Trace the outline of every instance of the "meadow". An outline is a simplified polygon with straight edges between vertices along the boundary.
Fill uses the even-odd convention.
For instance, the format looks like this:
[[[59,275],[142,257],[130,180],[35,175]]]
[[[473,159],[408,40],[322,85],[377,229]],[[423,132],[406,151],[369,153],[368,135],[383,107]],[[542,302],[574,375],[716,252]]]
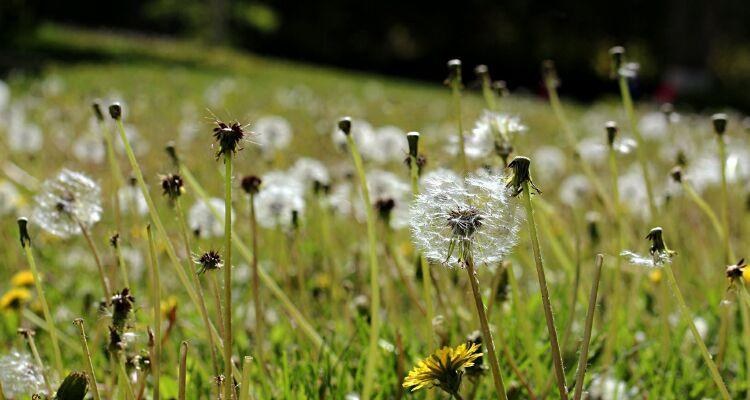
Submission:
[[[548,62],[539,69],[548,97],[509,92],[490,77],[493,71],[452,62],[434,67],[446,70],[446,83],[420,83],[271,59],[187,42],[46,26],[38,30],[32,46],[50,60],[12,71],[0,85],[0,255],[0,399],[366,399],[750,399],[750,273],[742,259],[749,227],[750,118],[731,110],[690,110],[630,100],[630,84],[638,71],[627,53],[612,52],[613,76],[610,96],[590,105],[567,100],[565,81]]]

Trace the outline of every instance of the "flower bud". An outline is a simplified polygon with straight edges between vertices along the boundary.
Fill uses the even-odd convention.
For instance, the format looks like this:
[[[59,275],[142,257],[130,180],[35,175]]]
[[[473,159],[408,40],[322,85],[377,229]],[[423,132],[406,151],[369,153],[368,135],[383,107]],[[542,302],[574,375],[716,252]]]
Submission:
[[[682,168],[678,165],[679,166],[675,166],[670,172],[670,175],[675,182],[680,183],[682,182],[682,177],[683,179],[682,172]]]
[[[530,165],[531,161],[528,157],[520,156],[516,156],[508,166],[512,171],[513,175],[506,185],[506,187],[512,187],[512,196],[515,197],[523,191],[523,185],[526,183],[532,187],[537,193],[542,193],[534,184],[530,176]]]
[[[99,100],[95,100],[92,104],[92,107],[95,115],[98,121],[100,121],[100,122],[104,120],[104,116],[102,112]]]
[[[109,112],[112,119],[116,120],[120,120],[122,115],[122,110],[121,106],[117,101],[109,106]]]
[[[170,140],[165,147],[165,150],[173,164],[178,166],[179,162],[179,159],[176,150],[176,146],[174,142]]]
[[[613,121],[610,121],[606,122],[605,127],[607,133],[608,145],[613,146],[615,140],[618,132],[618,128],[616,123]]]
[[[723,136],[726,130],[727,122],[727,115],[723,113],[718,113],[711,116],[715,133],[720,136]]]
[[[258,193],[262,182],[261,178],[254,175],[249,175],[242,178],[241,183],[241,188],[248,194],[254,195]]]
[[[620,46],[615,46],[610,49],[609,52],[612,62],[612,70],[615,75],[623,65],[623,58],[625,51],[624,47]]]
[[[72,372],[66,377],[57,390],[55,398],[61,400],[83,400],[88,390],[88,382],[85,372],[77,371]]]
[[[409,148],[409,155],[413,157],[417,157],[418,153],[418,146],[420,135],[418,132],[411,132],[407,133],[407,140]]]
[[[340,119],[338,123],[338,127],[344,134],[348,136],[351,132],[351,128],[352,124],[351,118],[347,116]]]
[[[478,78],[482,79],[489,78],[489,71],[487,66],[483,64],[480,64],[475,67],[474,71]]]

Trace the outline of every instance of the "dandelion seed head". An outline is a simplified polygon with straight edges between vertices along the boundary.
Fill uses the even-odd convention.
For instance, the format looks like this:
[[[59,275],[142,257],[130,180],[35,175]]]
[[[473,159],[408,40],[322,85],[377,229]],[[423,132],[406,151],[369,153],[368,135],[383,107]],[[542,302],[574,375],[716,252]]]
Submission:
[[[560,185],[559,190],[559,197],[561,202],[571,207],[578,207],[581,203],[586,201],[587,197],[591,194],[592,189],[587,177],[578,173],[565,178]]]
[[[267,176],[263,176],[263,180],[264,184],[258,194],[254,197],[255,203],[257,223],[261,226],[268,229],[281,228],[288,228],[292,227],[292,218],[295,211],[299,217],[304,213],[305,205],[303,194],[304,192],[298,182],[294,185],[290,185],[285,183],[275,183],[279,181],[269,181]]]
[[[147,202],[140,189],[133,185],[126,185],[120,188],[119,188],[117,193],[120,210],[125,213],[129,212],[133,212],[138,215],[142,216],[148,214],[149,210]]]
[[[299,181],[310,187],[314,187],[316,184],[326,186],[330,184],[330,175],[327,169],[323,163],[315,159],[304,157],[297,160],[290,170],[290,174]]]
[[[8,215],[16,211],[21,204],[22,197],[16,187],[12,183],[5,181],[0,181],[0,216]]]
[[[198,236],[202,238],[223,237],[224,233],[224,226],[225,204],[224,200],[217,198],[211,198],[206,202],[200,199],[192,206],[188,212],[188,224],[191,230]],[[212,211],[212,209],[221,217],[217,219]],[[235,219],[233,216],[232,222],[233,224]],[[235,216],[233,210],[231,215]]]
[[[504,177],[497,175],[472,176],[464,180],[443,176],[434,176],[425,181],[425,189],[415,200],[410,209],[410,217],[413,240],[429,260],[449,265],[456,265],[460,263],[461,252],[452,251],[457,239],[470,241],[472,255],[476,264],[489,264],[501,261],[509,252],[516,243],[519,226],[519,221],[516,203],[511,201],[511,190],[505,187]]]
[[[265,116],[260,118],[254,123],[253,130],[256,134],[255,140],[259,145],[261,150],[265,152],[270,153],[286,148],[292,140],[293,132],[290,122],[285,118],[278,116]]]
[[[374,131],[369,146],[359,148],[365,158],[381,164],[401,161],[408,152],[408,144],[403,130],[395,126],[388,126],[379,127]]]
[[[81,233],[81,227],[88,229],[100,220],[102,211],[99,186],[87,176],[81,173],[63,169],[57,176],[44,182],[41,187],[40,191],[34,198],[34,207],[32,213],[32,221],[51,234],[64,238]]]
[[[32,357],[28,354],[12,350],[10,353],[0,358],[0,379],[4,393],[8,398],[29,398],[34,394],[41,393],[39,394],[47,393],[44,389],[44,378],[38,366],[33,362]]]

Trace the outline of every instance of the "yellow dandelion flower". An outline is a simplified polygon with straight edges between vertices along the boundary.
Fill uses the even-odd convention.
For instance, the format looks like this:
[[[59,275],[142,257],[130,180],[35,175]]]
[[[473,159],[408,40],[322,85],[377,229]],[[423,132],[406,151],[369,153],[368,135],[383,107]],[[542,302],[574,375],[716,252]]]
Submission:
[[[161,312],[164,317],[168,317],[171,312],[176,308],[178,303],[177,300],[177,296],[171,295],[162,301],[160,305]]]
[[[31,293],[27,289],[21,288],[12,288],[1,297],[0,298],[0,310],[18,309],[25,303],[29,301],[31,297]]]
[[[413,391],[423,388],[436,386],[452,395],[456,395],[459,390],[462,376],[464,372],[464,368],[473,366],[475,360],[483,355],[479,352],[480,344],[464,343],[455,348],[445,347],[437,350],[431,355],[417,364],[409,373],[403,383],[403,387],[409,388]]]
[[[659,269],[654,269],[650,271],[649,272],[648,277],[651,282],[655,284],[659,284],[661,282],[662,278],[662,271]]]
[[[745,268],[743,271],[743,278],[745,282],[750,284],[750,268]]]
[[[27,270],[16,272],[11,279],[11,285],[15,287],[31,287],[34,283],[34,277],[31,271]]]

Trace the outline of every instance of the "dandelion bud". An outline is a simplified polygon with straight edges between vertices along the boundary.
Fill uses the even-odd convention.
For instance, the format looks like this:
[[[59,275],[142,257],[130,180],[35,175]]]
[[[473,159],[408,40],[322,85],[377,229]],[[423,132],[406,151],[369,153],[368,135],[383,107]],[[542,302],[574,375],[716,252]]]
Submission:
[[[588,230],[589,236],[592,243],[595,244],[599,243],[601,236],[599,228],[599,224],[601,219],[600,214],[594,211],[589,211],[591,212],[586,213],[586,219]]]
[[[112,119],[116,120],[120,120],[122,115],[122,109],[120,104],[116,102],[109,106],[109,112]]]
[[[57,390],[55,398],[61,400],[83,400],[88,390],[88,382],[85,372],[75,371],[72,372],[66,377]]]
[[[545,82],[548,86],[553,87],[558,87],[560,82],[557,73],[554,61],[548,59],[542,62],[542,75]]]
[[[487,65],[481,64],[475,67],[474,71],[476,75],[480,78],[484,78],[484,77],[488,76],[489,73]]]
[[[512,194],[514,198],[523,191],[523,185],[527,183],[538,193],[542,193],[534,184],[530,176],[530,164],[531,162],[529,158],[522,156],[516,156],[508,166],[512,171],[512,175],[506,186],[512,188]]]
[[[236,121],[229,124],[216,120],[215,122],[217,126],[213,128],[213,136],[218,144],[219,149],[216,154],[217,161],[222,155],[226,156],[230,156],[235,154],[242,149],[239,145],[243,139],[247,134],[241,124]]]
[[[676,166],[670,171],[670,175],[675,182],[680,183],[682,182],[682,177],[683,179],[682,173],[682,169],[680,165]]]
[[[122,332],[123,329],[133,307],[135,299],[131,294],[129,288],[124,288],[120,293],[116,293],[111,299],[111,303],[113,308],[112,317],[112,325],[118,332]]]
[[[299,227],[299,210],[295,209],[293,209],[291,213],[291,225],[294,230],[297,230]]]
[[[448,82],[452,84],[461,84],[461,68],[462,62],[458,59],[452,59],[447,62],[447,66],[449,71]]]
[[[711,116],[715,133],[722,137],[726,130],[727,122],[727,115],[723,113],[718,113]]]
[[[503,80],[500,80],[492,82],[492,87],[493,89],[500,98],[504,97],[508,95],[509,93],[508,86],[507,88],[507,83]]]
[[[28,223],[28,219],[23,217],[17,220],[18,225],[19,229],[19,236],[22,248],[24,248],[31,243],[30,236],[29,236],[27,227]]]
[[[112,247],[116,249],[118,247],[119,243],[120,236],[119,233],[115,233],[110,237],[109,242]]]
[[[207,271],[211,271],[219,269],[223,266],[223,262],[218,252],[214,250],[210,250],[197,257],[194,258],[194,263],[199,265],[198,274],[202,274]]]
[[[672,121],[672,115],[674,112],[674,106],[670,103],[663,103],[660,108],[660,110],[664,115],[665,116],[668,123]]]
[[[338,123],[338,127],[344,134],[348,136],[350,134],[351,130],[352,122],[351,118],[347,116],[340,119]]]
[[[262,179],[254,175],[249,175],[242,178],[241,183],[241,187],[247,194],[252,195],[259,193],[260,186],[262,183]]]
[[[104,117],[99,100],[95,100],[92,104],[92,107],[96,118],[100,122],[104,120]]]
[[[168,197],[170,201],[174,201],[179,198],[184,191],[184,184],[183,180],[180,175],[176,174],[169,174],[161,177],[161,184],[163,191],[163,195]]]
[[[385,199],[379,199],[375,202],[374,206],[377,211],[380,217],[385,223],[389,223],[391,215],[391,213],[395,207],[396,204],[394,199],[390,198]]]
[[[663,239],[663,231],[661,227],[654,227],[649,233],[646,237],[646,239],[650,240],[652,244],[650,248],[651,255],[652,254],[669,252]]]
[[[410,132],[405,136],[407,136],[407,140],[409,148],[409,155],[413,157],[417,157],[418,153],[418,146],[420,135],[418,132]]]
[[[370,318],[369,307],[369,299],[364,295],[357,295],[353,300],[352,304],[357,314],[364,318],[369,322]]]
[[[179,159],[176,150],[176,146],[174,142],[170,140],[165,147],[165,151],[166,151],[170,159],[174,165],[178,165],[179,163]]]
[[[617,76],[618,71],[619,71],[623,64],[623,58],[625,51],[624,47],[620,46],[614,46],[609,51],[612,61],[612,66],[613,76]]]
[[[736,264],[732,265],[726,267],[726,276],[731,280],[742,278],[746,265],[744,262],[744,258],[741,258]]]
[[[618,128],[616,123],[613,121],[609,121],[605,123],[605,128],[607,133],[608,145],[613,146],[616,137],[618,132]]]

